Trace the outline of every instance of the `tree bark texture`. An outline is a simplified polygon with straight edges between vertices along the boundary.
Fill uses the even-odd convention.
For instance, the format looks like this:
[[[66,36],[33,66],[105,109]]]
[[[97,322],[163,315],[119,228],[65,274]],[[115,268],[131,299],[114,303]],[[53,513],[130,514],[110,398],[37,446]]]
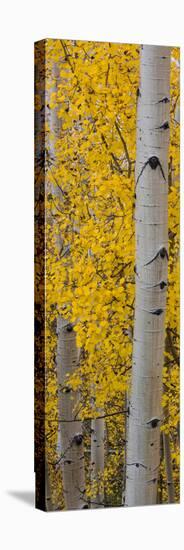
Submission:
[[[102,485],[100,481],[103,475],[104,471],[104,443],[105,427],[105,423],[104,418],[101,418],[92,420],[91,425],[91,478],[92,482],[96,481],[98,485],[98,492],[96,496],[92,501],[91,508],[99,508],[103,507],[104,503],[104,490],[102,489]],[[99,414],[103,415],[103,411],[99,408]]]
[[[58,334],[57,357],[58,388],[59,396],[59,412],[62,458],[61,462],[62,464],[63,487],[66,510],[81,509],[85,506],[84,498],[85,484],[84,461],[84,452],[82,426],[82,422],[76,420],[75,415],[79,400],[79,395],[77,391],[72,391],[67,381],[67,374],[70,375],[75,371],[79,360],[79,351],[76,346],[76,337],[72,325],[65,320],[61,316],[58,318],[57,329]]]
[[[170,86],[170,48],[161,46],[146,46],[141,47],[140,70],[140,86],[138,91],[137,128],[136,181],[136,206],[135,215],[136,237],[136,265],[135,269],[136,289],[134,328],[132,378],[129,411],[125,502],[125,506],[133,506],[151,504],[155,504],[157,499],[157,485],[160,461],[160,427],[162,420],[161,398],[162,394],[162,372],[164,352],[165,329],[164,327],[165,317],[168,265],[168,158],[169,136]]]

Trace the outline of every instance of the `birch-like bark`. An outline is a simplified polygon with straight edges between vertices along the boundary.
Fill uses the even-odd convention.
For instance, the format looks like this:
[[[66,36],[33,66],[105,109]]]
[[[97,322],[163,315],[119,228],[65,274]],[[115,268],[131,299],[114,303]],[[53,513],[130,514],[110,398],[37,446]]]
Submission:
[[[71,389],[67,381],[67,374],[71,375],[75,370],[78,364],[79,358],[79,350],[77,350],[75,332],[71,324],[59,316],[57,326],[58,337],[57,356],[56,360],[57,364],[59,399],[60,432],[61,436],[62,462],[63,488],[66,509],[70,510],[75,509],[82,509],[85,505],[84,499],[85,485],[84,458],[84,452],[82,426],[82,421],[76,421],[74,412],[77,408],[79,400],[79,394]]]
[[[164,343],[164,329],[168,265],[168,167],[170,84],[170,48],[159,46],[143,46],[141,50],[140,69],[140,86],[138,94],[137,131],[136,182],[136,292],[133,349],[133,357],[132,380],[129,411],[129,421],[127,455],[125,506],[155,504],[157,499],[157,485],[160,461],[160,426],[162,419],[161,399],[162,391],[162,374]]]
[[[123,485],[122,500],[122,504],[126,503],[125,502],[125,498],[126,480],[126,473],[127,455],[127,447],[128,429],[128,416],[126,413],[125,417],[125,421],[124,419],[125,424],[124,439],[125,439],[124,454],[124,461],[123,480]],[[124,406],[125,410],[127,410],[129,406],[129,401],[128,390],[125,390]]]
[[[96,481],[98,486],[98,491],[96,496],[92,499],[91,508],[102,508],[104,504],[104,494],[103,483],[102,479],[104,471],[104,445],[105,423],[104,418],[101,418],[92,420],[91,425],[91,476],[92,486],[94,481]],[[104,414],[100,408],[98,411],[99,416]]]
[[[78,392],[72,392],[67,384],[66,374],[70,376],[74,371],[78,364],[79,360],[79,350],[77,349],[75,332],[71,324],[58,315],[57,320],[57,346],[56,365],[58,384],[58,398],[59,416],[60,420],[58,428],[59,429],[58,440],[61,446],[61,461],[63,484],[63,490],[66,509],[81,509],[84,505],[83,497],[85,488],[84,451],[82,429],[82,421],[75,422],[74,411],[80,398]],[[57,115],[57,107],[50,110],[49,121],[49,134],[51,137],[49,144],[49,151],[52,162],[56,163],[55,142],[59,136],[60,126],[60,122]],[[50,93],[57,92],[57,85],[59,78],[59,70],[57,64],[53,64],[52,78],[53,84],[50,89]],[[59,187],[52,185],[51,190],[53,195],[62,201],[61,192]],[[62,239],[62,235],[58,234],[56,242],[58,253],[61,249],[63,244]],[[56,222],[52,221],[53,226]]]

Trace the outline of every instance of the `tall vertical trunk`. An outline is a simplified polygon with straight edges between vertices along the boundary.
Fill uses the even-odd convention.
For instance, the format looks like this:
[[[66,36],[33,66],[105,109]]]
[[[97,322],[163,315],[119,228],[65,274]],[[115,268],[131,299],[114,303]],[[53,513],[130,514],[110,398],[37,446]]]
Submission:
[[[168,264],[168,156],[169,134],[170,58],[170,48],[159,46],[143,46],[141,50],[140,69],[140,86],[138,96],[137,131],[136,186],[136,292],[134,327],[132,382],[130,400],[126,476],[126,483],[125,506],[155,504],[157,499],[157,485],[160,461],[160,425],[162,418],[161,404],[162,386],[162,374],[164,343],[164,329]]]
[[[125,502],[125,498],[126,480],[126,473],[127,455],[127,446],[128,428],[128,416],[126,413],[125,417],[124,436],[125,443],[124,444],[124,460],[123,479],[123,483],[122,500],[122,504],[126,503]],[[124,403],[124,409],[127,410],[128,410],[129,404],[129,399],[128,390],[129,389],[125,390]]]
[[[91,425],[91,482],[96,481],[98,486],[97,494],[95,498],[92,498],[92,502],[91,507],[94,508],[102,507],[104,503],[104,494],[102,478],[104,471],[104,441],[105,425],[104,418],[100,418],[92,420]],[[99,415],[103,415],[103,411],[99,408]]]
[[[58,382],[59,404],[60,428],[61,439],[62,461],[63,489],[66,509],[70,510],[75,509],[82,509],[85,505],[84,496],[85,486],[84,463],[84,452],[82,426],[82,421],[76,421],[74,411],[78,405],[79,395],[77,391],[72,391],[67,380],[67,374],[71,375],[76,368],[79,360],[79,350],[77,350],[75,332],[71,324],[59,316],[57,326],[58,337],[57,356],[56,360],[57,362]]]

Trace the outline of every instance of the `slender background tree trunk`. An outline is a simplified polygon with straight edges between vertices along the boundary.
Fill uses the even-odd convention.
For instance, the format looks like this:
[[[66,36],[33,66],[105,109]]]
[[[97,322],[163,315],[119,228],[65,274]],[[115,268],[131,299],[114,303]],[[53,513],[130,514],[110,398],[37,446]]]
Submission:
[[[104,418],[92,420],[91,425],[91,431],[92,429],[91,438],[91,477],[92,483],[95,479],[98,485],[98,491],[97,496],[93,499],[95,503],[90,506],[93,508],[103,507],[104,501],[104,494],[103,485],[100,481],[103,475],[104,471],[104,443],[105,427],[105,423]],[[99,409],[99,416],[104,414],[103,410]]]
[[[169,139],[170,83],[170,48],[158,46],[143,46],[141,50],[140,69],[140,87],[138,91],[137,132],[136,180],[136,294],[134,328],[132,384],[130,400],[126,476],[126,483],[125,506],[155,504],[157,499],[157,482],[159,473],[160,457],[160,426],[162,419],[161,399],[162,391],[162,374],[164,343],[164,327],[166,299],[168,261],[168,153]]]
[[[84,497],[85,485],[84,462],[84,451],[82,425],[82,421],[76,421],[74,411],[78,404],[79,398],[78,392],[72,391],[67,380],[67,374],[71,375],[76,369],[79,359],[79,350],[77,350],[75,332],[71,324],[59,317],[57,330],[58,330],[57,364],[58,380],[59,402],[60,430],[61,438],[62,460],[63,488],[66,509],[82,509],[85,504]]]

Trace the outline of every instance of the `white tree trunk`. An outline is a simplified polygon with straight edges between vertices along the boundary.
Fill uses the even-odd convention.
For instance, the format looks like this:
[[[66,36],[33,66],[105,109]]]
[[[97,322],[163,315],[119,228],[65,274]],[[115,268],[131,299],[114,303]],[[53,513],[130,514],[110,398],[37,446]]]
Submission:
[[[91,482],[96,481],[98,486],[98,490],[97,494],[94,499],[92,496],[92,500],[91,507],[94,508],[99,508],[103,507],[104,503],[104,494],[103,485],[100,481],[102,478],[104,471],[104,441],[105,425],[104,418],[100,418],[92,420],[91,425]],[[99,408],[99,415],[103,416],[104,412]]]
[[[141,50],[140,71],[140,87],[138,95],[136,181],[136,286],[135,316],[134,323],[133,357],[132,380],[130,401],[126,475],[126,483],[125,506],[131,506],[153,504],[157,502],[157,484],[160,461],[160,426],[162,418],[161,402],[162,388],[162,374],[164,343],[164,328],[168,264],[168,167],[170,75],[170,48],[159,46],[143,46]]]
[[[124,461],[123,478],[123,482],[122,501],[123,506],[125,503],[125,498],[126,480],[126,473],[127,455],[127,447],[128,429],[128,415],[126,415],[125,418],[124,437],[125,442],[124,445]],[[129,389],[125,390],[124,405],[124,409],[127,410],[129,406],[129,401],[128,390]]]
[[[72,325],[67,321],[59,317],[57,325],[58,336],[57,357],[58,386],[59,398],[59,405],[60,427],[61,440],[62,460],[63,487],[66,510],[80,509],[85,506],[84,494],[85,488],[84,461],[84,452],[82,426],[82,421],[75,421],[74,407],[76,411],[79,400],[79,393],[72,391],[67,381],[67,374],[71,375],[76,368],[79,360],[79,351],[76,346],[76,337]]]

